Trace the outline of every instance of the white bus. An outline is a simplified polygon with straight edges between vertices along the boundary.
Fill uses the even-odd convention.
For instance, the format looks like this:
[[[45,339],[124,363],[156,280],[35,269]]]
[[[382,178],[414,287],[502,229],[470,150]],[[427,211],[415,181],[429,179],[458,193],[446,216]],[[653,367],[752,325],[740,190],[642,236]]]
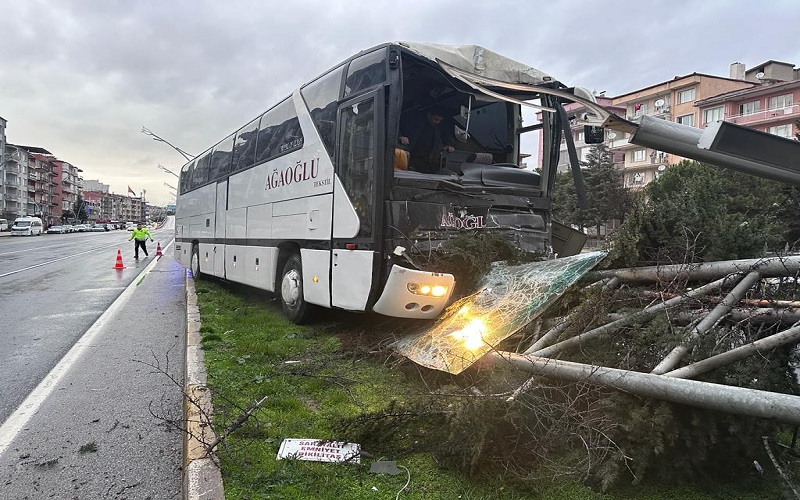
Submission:
[[[305,322],[315,306],[409,318],[436,318],[450,301],[455,281],[453,275],[420,269],[417,265],[449,239],[464,232],[495,231],[520,249],[553,254],[551,196],[563,130],[570,130],[562,104],[568,102],[571,90],[537,70],[477,46],[447,46],[399,42],[382,45],[355,55],[300,88],[182,167],[176,209],[176,258],[196,276],[209,275],[275,292],[281,299],[284,312],[293,322]],[[440,116],[448,139],[437,146],[449,146],[432,166],[421,168],[399,139],[408,120],[424,120],[433,109]],[[544,128],[542,172],[519,169],[520,134]],[[547,109],[542,124],[523,128],[521,106],[532,99]]]

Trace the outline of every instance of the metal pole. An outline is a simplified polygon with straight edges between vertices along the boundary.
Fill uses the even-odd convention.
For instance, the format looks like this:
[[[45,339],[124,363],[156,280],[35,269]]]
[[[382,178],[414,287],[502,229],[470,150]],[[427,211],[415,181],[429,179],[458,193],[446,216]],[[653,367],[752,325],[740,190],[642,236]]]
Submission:
[[[678,378],[692,378],[701,374],[750,356],[767,350],[800,340],[800,326],[796,326],[789,329],[717,355],[705,359],[677,369],[662,374],[666,376]]]
[[[505,361],[515,367],[535,374],[573,382],[581,381],[615,389],[637,395],[711,410],[752,417],[771,419],[793,425],[800,425],[800,396],[769,392],[651,374],[616,369],[499,351],[486,354],[494,361]]]
[[[598,272],[593,276],[603,278],[618,277],[628,283],[637,283],[664,281],[669,281],[679,276],[683,276],[690,280],[711,280],[733,273],[757,270],[765,277],[783,276],[800,273],[800,256],[788,256],[757,259],[747,259],[680,265],[655,266],[609,270]]]
[[[729,277],[724,277],[690,291],[684,295],[676,297],[649,307],[637,313],[625,317],[545,348],[528,354],[544,357],[549,357],[559,352],[570,348],[579,346],[582,342],[616,330],[626,325],[641,321],[647,321],[655,316],[660,312],[680,305],[692,299],[709,293],[723,285]]]
[[[675,347],[651,372],[657,374],[662,374],[673,369],[680,361],[690,349],[690,344],[711,329],[716,323],[719,320],[729,312],[733,307],[761,277],[759,272],[753,271],[743,278],[725,298],[698,324],[690,330],[690,337],[683,343]]]

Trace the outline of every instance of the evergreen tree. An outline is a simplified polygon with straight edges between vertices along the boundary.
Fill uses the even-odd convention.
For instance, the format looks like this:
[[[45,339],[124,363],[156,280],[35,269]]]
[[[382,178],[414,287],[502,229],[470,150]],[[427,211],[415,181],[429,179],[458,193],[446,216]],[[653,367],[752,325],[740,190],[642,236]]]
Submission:
[[[553,218],[563,224],[576,227],[583,230],[583,221],[579,210],[576,190],[574,180],[571,172],[562,172],[557,174],[552,198]]]
[[[81,223],[85,223],[88,219],[87,205],[82,196],[78,195],[77,200],[73,208],[73,211],[76,217]]]
[[[591,148],[586,161],[582,162],[586,180],[588,209],[586,215],[586,224],[596,226],[599,236],[601,226],[614,219],[623,220],[632,202],[632,195],[624,186],[622,172],[614,165],[612,153],[608,149],[605,144],[599,144]]]
[[[634,216],[627,219],[615,241],[614,258],[618,265],[721,260],[758,257],[765,249],[782,251],[791,225],[792,215],[783,209],[790,205],[786,194],[790,188],[779,183],[693,161],[684,161],[668,168],[661,177],[646,187],[646,200],[636,206]]]

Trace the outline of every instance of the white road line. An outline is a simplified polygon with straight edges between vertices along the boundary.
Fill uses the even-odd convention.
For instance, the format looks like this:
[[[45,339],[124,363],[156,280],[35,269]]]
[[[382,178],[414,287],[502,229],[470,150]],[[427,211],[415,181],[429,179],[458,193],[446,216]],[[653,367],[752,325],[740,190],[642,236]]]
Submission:
[[[100,335],[105,327],[129,299],[137,287],[142,278],[157,264],[158,260],[154,259],[126,288],[122,293],[82,336],[65,355],[0,427],[0,456],[2,456],[8,447],[54,389],[59,382],[79,359],[87,347],[91,346],[96,337]],[[165,248],[170,247],[171,242]]]
[[[80,316],[97,315],[103,311],[98,310],[96,311],[80,311],[64,313],[59,313],[47,315],[39,316],[34,316],[30,318],[31,321],[38,320],[57,319],[61,319]]]
[[[108,248],[112,248],[119,245],[115,243],[115,244],[102,247],[99,247],[85,251],[70,255],[24,268],[16,270],[6,273],[0,274],[0,278],[21,272],[43,266],[57,262],[63,260],[72,258],[76,256],[82,255],[96,251]]]

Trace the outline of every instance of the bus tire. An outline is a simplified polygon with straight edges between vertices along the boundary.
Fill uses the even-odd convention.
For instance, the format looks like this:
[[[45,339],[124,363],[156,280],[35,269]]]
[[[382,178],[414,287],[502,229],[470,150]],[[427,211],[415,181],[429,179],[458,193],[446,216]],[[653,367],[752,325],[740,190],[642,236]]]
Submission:
[[[295,253],[291,255],[285,264],[282,273],[280,292],[280,296],[283,313],[289,320],[296,324],[302,324],[308,321],[310,314],[310,306],[304,299],[303,293],[302,270],[301,260],[299,255]]]
[[[194,280],[200,279],[202,275],[200,268],[199,253],[199,249],[197,244],[193,244],[192,247],[190,263],[190,269]]]

